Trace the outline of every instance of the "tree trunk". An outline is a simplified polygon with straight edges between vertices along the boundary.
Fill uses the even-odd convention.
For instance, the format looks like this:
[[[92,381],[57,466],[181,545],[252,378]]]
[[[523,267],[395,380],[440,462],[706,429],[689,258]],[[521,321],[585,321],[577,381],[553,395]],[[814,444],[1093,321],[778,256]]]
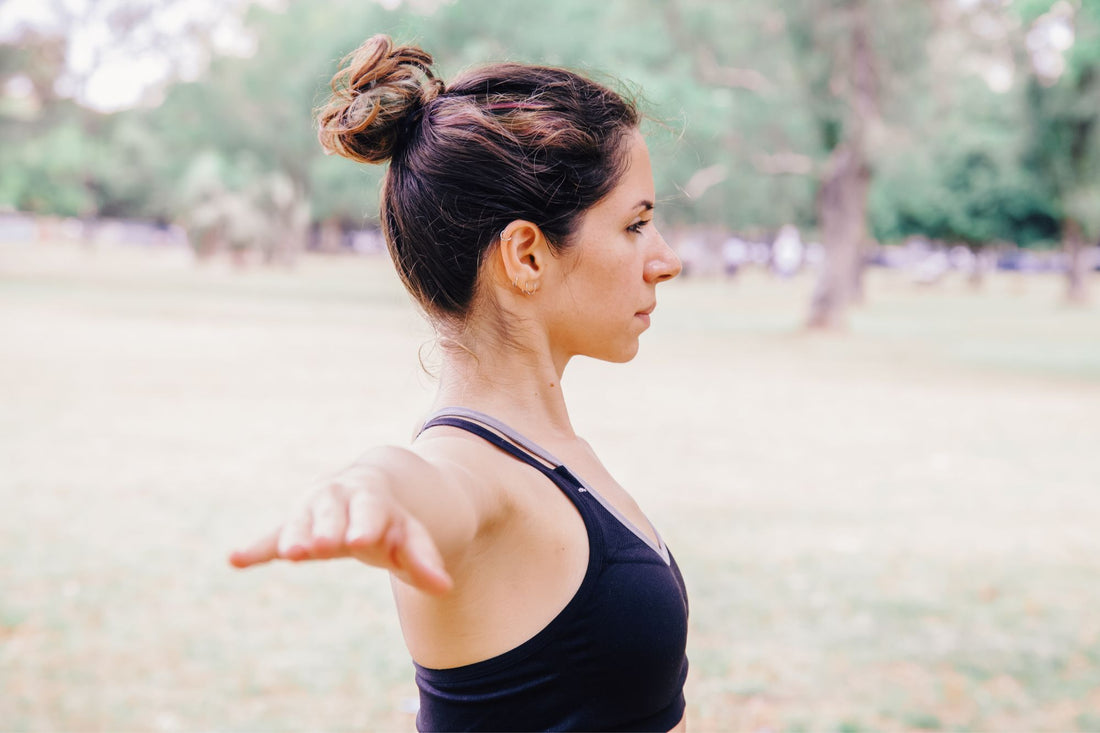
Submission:
[[[818,218],[821,228],[824,259],[816,290],[812,299],[807,325],[816,329],[841,329],[846,327],[846,310],[862,293],[859,287],[864,245],[868,238],[866,221],[868,192],[871,173],[867,157],[868,129],[878,117],[878,99],[874,56],[870,41],[868,12],[864,0],[852,0],[847,7],[851,20],[848,104],[849,110],[844,138],[832,151],[824,168],[817,201]]]
[[[1088,285],[1088,279],[1092,264],[1091,258],[1086,256],[1083,233],[1080,225],[1075,219],[1067,219],[1063,225],[1064,246],[1067,257],[1067,301],[1072,305],[1084,305],[1089,301]]]
[[[195,249],[196,261],[201,262],[205,262],[209,261],[226,249],[226,243],[224,229],[220,226],[200,230],[197,234],[197,240],[195,244]]]
[[[969,245],[968,247],[972,256],[972,262],[970,271],[968,274],[967,281],[971,290],[976,292],[984,290],[987,254],[986,255],[987,246]]]
[[[849,143],[843,143],[832,152],[827,165],[818,198],[818,214],[821,222],[822,240],[825,256],[811,305],[808,327],[820,329],[840,329],[846,326],[846,309],[853,301],[862,253],[861,249],[866,233],[866,216],[867,194],[870,179],[869,170],[862,157]]]
[[[874,247],[873,240],[865,239],[858,248],[856,261],[853,273],[853,279],[850,304],[857,307],[864,305],[866,301],[865,277]]]
[[[342,229],[339,220],[332,218],[327,218],[320,223],[319,234],[318,251],[325,253],[338,253],[341,249],[341,243],[343,235]]]

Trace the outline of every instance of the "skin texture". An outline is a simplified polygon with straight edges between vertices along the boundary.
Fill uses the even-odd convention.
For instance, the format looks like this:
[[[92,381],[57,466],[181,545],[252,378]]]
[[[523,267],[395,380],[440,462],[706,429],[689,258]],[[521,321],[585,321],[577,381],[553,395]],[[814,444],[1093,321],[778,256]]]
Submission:
[[[564,608],[582,582],[587,563],[587,537],[581,517],[567,498],[541,474],[464,431],[441,426],[425,432],[408,448],[387,447],[374,450],[313,491],[281,527],[231,555],[231,564],[243,568],[275,560],[299,561],[349,557],[389,571],[405,640],[415,661],[430,668],[454,667],[486,659],[513,648],[538,632]],[[573,431],[560,387],[562,374],[571,357],[581,355],[619,363],[633,359],[656,303],[656,285],[679,274],[680,263],[651,221],[655,197],[648,151],[640,134],[634,131],[628,140],[630,164],[616,188],[584,214],[568,249],[556,257],[536,223],[513,220],[482,264],[477,300],[460,348],[446,348],[435,407],[464,406],[495,416],[548,449],[592,485],[627,518],[656,540],[651,525],[629,494],[610,476],[588,444]]]

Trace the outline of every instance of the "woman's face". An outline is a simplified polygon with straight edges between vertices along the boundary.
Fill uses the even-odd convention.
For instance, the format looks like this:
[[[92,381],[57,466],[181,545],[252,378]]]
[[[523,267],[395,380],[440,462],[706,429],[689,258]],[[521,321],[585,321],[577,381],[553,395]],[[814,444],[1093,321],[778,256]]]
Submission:
[[[545,299],[548,333],[556,361],[563,365],[570,356],[584,355],[612,362],[626,362],[637,354],[639,335],[650,326],[650,314],[656,305],[656,284],[677,276],[681,269],[680,261],[652,223],[655,192],[648,149],[641,134],[635,131],[629,139],[629,166],[615,188],[603,199],[583,214],[572,245],[561,257],[562,263],[554,282],[542,282],[538,296]]]

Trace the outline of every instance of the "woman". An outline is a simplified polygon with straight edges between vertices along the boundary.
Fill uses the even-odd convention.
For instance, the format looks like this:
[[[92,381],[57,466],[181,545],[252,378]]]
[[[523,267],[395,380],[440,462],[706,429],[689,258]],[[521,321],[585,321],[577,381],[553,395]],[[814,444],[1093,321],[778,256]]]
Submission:
[[[652,224],[655,196],[649,158],[633,105],[610,90],[566,70],[502,63],[467,72],[449,86],[433,76],[429,54],[376,35],[351,55],[333,80],[333,97],[320,113],[320,140],[327,151],[368,163],[390,162],[382,196],[382,217],[387,243],[401,277],[439,333],[443,359],[434,412],[409,448],[374,449],[310,498],[302,511],[270,535],[230,557],[241,568],[281,558],[294,561],[349,557],[389,570],[406,644],[414,661],[421,702],[417,725],[422,730],[683,730],[687,598],[678,568],[656,531],[571,426],[560,384],[565,365],[578,354],[621,363],[632,359],[655,306],[655,286],[679,273],[680,263]]]

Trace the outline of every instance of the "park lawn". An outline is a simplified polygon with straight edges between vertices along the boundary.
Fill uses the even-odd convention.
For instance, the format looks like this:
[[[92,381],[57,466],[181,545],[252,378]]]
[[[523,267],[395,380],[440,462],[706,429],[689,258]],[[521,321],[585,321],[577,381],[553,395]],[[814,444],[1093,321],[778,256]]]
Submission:
[[[576,426],[652,518],[678,558],[692,597],[688,723],[694,730],[1100,730],[1100,464],[1095,437],[1100,421],[1100,309],[1066,310],[1056,276],[996,274],[979,293],[954,278],[932,289],[915,287],[899,272],[868,273],[867,301],[843,336],[806,334],[799,328],[813,280],[746,272],[734,279],[681,280],[665,286],[639,358],[627,366],[577,360],[564,379]],[[412,730],[415,687],[384,575],[347,562],[234,571],[224,562],[228,549],[273,525],[312,482],[379,442],[405,442],[432,397],[432,339],[383,259],[307,257],[294,271],[197,267],[179,252],[0,244],[0,724],[3,730]]]

